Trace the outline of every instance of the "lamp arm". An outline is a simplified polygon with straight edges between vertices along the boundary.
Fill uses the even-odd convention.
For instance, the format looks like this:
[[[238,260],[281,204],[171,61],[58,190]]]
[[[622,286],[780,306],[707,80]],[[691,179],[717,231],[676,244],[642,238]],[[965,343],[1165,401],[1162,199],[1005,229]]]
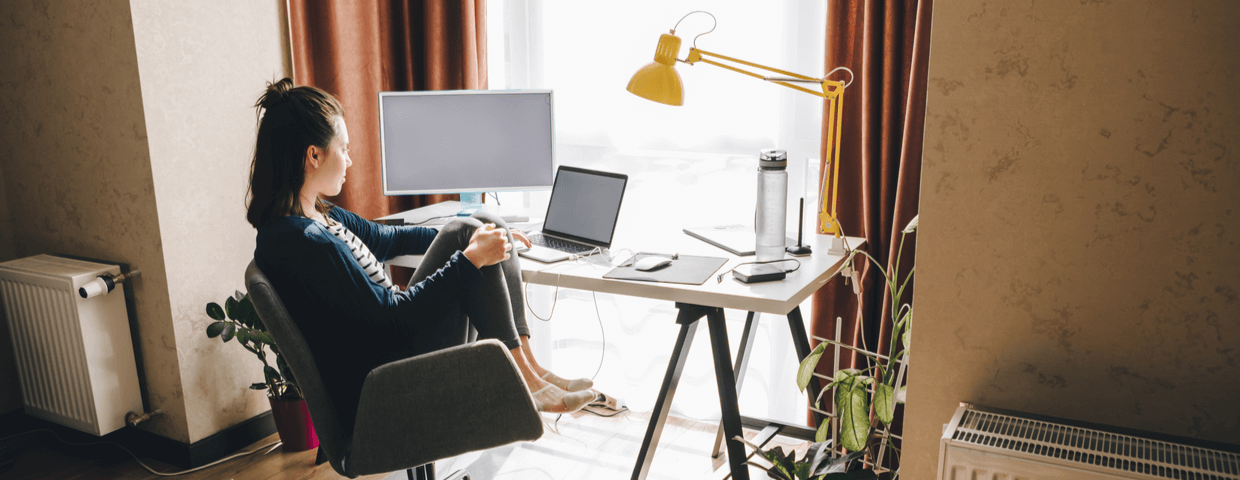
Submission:
[[[706,63],[803,92],[824,98],[833,98],[839,95],[845,87],[844,83],[822,78],[815,78],[778,69],[699,49],[694,47],[690,49],[688,57],[684,62],[691,65],[700,62]],[[715,57],[720,59],[750,67],[784,75],[789,78],[779,78],[766,76],[705,58],[705,56]],[[822,91],[817,91],[792,84],[788,82],[796,82],[817,83],[821,85]]]

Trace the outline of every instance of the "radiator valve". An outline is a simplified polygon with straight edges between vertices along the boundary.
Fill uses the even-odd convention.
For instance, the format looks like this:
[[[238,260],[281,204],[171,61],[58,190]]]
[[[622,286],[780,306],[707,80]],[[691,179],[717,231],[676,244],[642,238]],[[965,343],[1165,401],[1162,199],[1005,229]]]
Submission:
[[[125,419],[126,424],[130,426],[136,426],[146,420],[153,416],[159,415],[163,413],[161,409],[155,409],[154,411],[140,415],[137,413],[131,411],[126,414]]]
[[[91,298],[109,293],[118,285],[127,280],[141,275],[141,270],[134,270],[127,274],[113,275],[103,275],[99,276],[93,281],[79,288],[78,294],[83,298]]]

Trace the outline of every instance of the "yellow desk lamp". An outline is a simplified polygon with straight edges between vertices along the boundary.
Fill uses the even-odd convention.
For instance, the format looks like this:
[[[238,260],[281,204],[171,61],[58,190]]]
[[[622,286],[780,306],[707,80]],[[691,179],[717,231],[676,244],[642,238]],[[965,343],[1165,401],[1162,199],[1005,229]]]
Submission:
[[[851,81],[852,71],[843,67],[836,68],[822,78],[809,77],[698,49],[696,45],[696,38],[714,31],[714,25],[710,30],[695,37],[694,44],[685,60],[676,59],[682,40],[674,34],[679,21],[669,33],[660,36],[653,62],[643,67],[634,74],[627,87],[628,91],[642,98],[673,106],[682,106],[684,98],[683,86],[680,76],[674,67],[676,60],[691,65],[699,62],[706,63],[824,98],[827,103],[826,154],[827,166],[820,189],[819,204],[819,233],[841,237],[836,210],[838,183],[839,146],[841,139],[842,94]],[[766,76],[703,57],[712,57],[733,63],[777,73],[780,77]],[[839,70],[848,71],[850,78],[848,83],[826,79]],[[821,91],[803,87],[792,83],[815,83],[820,85]],[[704,11],[694,11],[682,17],[681,21],[695,13],[706,13],[714,19],[714,15]]]

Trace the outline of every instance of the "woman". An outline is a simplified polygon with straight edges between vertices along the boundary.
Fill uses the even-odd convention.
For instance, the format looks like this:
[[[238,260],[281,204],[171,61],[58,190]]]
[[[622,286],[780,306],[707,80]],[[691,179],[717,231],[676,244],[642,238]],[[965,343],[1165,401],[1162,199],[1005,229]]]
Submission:
[[[289,78],[270,84],[255,106],[261,115],[252,167],[247,220],[258,230],[255,261],[270,279],[307,341],[338,411],[347,412],[342,420],[352,425],[365,376],[378,365],[466,343],[472,326],[481,338],[497,339],[507,346],[540,411],[562,413],[577,411],[595,397],[589,379],[564,380],[538,365],[529,347],[518,259],[510,253],[513,237],[529,245],[529,240],[519,231],[509,231],[499,219],[483,214],[453,222],[438,231],[427,228],[377,225],[321,199],[339,194],[350,165],[349,138],[340,103],[328,93],[313,87],[294,87]],[[424,255],[423,263],[404,292],[393,286],[380,262],[399,255]]]

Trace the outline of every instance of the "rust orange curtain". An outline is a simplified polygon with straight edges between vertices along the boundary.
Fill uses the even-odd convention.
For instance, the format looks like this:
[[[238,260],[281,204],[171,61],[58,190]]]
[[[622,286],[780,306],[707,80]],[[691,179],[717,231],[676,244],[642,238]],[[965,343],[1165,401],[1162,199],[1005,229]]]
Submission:
[[[856,77],[845,93],[840,161],[839,218],[846,235],[866,237],[866,250],[890,270],[901,231],[918,212],[932,1],[928,0],[840,0],[829,2],[825,71],[841,66],[850,68]],[[863,292],[860,298],[838,277],[814,294],[814,312],[811,324],[811,334],[824,338],[833,338],[838,318],[842,328],[842,342],[887,353],[891,329],[891,300],[878,269],[862,269]],[[906,239],[898,278],[903,279],[914,263],[914,234]],[[842,355],[842,369],[858,366],[861,359],[856,354]],[[829,361],[822,361],[818,373],[832,375]],[[902,302],[912,300],[912,285],[902,295]]]
[[[346,1],[288,0],[289,25],[294,79],[295,84],[316,86],[336,96],[344,106],[350,135],[352,166],[341,194],[329,200],[366,218],[375,218],[452,198],[444,195],[386,197],[382,195],[377,95],[381,91],[487,89],[486,15],[485,0],[370,0]]]
[[[381,91],[399,91],[487,89],[486,0],[369,0],[347,1],[288,0],[289,28],[294,84],[318,87],[336,96],[343,105],[350,135],[352,166],[342,192],[331,201],[364,217],[371,219],[455,198],[457,195],[382,196],[382,184],[377,94]],[[395,284],[405,286],[413,270],[393,266],[392,275]]]

